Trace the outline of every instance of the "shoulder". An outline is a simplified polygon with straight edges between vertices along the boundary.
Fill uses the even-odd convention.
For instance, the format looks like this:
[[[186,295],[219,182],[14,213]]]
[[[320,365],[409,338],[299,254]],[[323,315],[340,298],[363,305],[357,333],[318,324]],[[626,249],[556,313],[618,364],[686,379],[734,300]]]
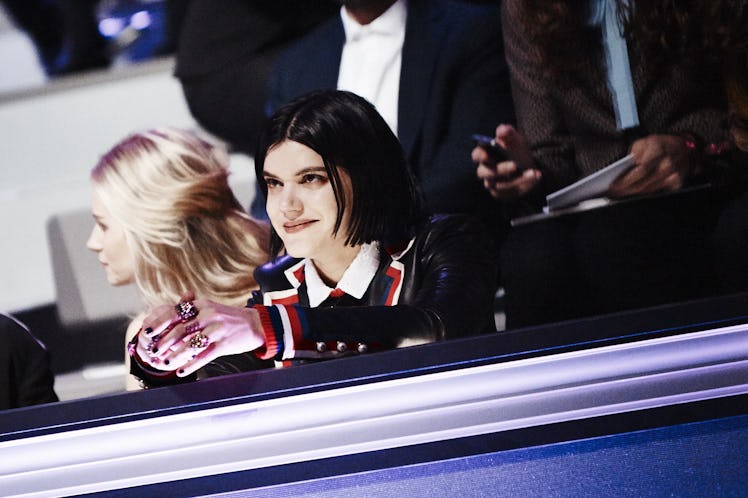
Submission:
[[[38,342],[31,334],[26,326],[11,316],[1,313],[0,314],[0,333],[2,336],[2,340],[6,345],[9,340],[12,343],[22,344],[25,343],[30,345]]]
[[[460,17],[479,17],[493,13],[498,13],[500,9],[498,4],[490,3],[479,3],[461,0],[417,0],[417,3],[429,4],[436,8],[453,15]]]
[[[446,53],[439,56],[448,58],[450,54],[462,54],[481,53],[486,44],[501,46],[501,27],[500,8],[495,5],[486,5],[448,0],[412,0],[409,4],[408,17],[408,28],[411,34],[410,43],[434,43],[441,39],[441,46]]]
[[[500,6],[493,4],[481,4],[463,1],[449,0],[410,0],[408,15],[428,17],[438,21],[454,30],[471,31],[476,23],[485,24],[499,24]]]
[[[273,261],[264,264],[256,268],[254,272],[255,279],[263,292],[284,289],[293,287],[287,276],[286,272],[290,269],[300,264],[303,260],[297,258],[293,258],[289,256],[282,256]]]
[[[466,214],[433,214],[419,226],[417,232],[417,237],[438,234],[457,234],[457,235],[468,232],[477,232],[482,233],[486,232],[486,227],[476,218]]]
[[[413,237],[405,249],[390,248],[386,250],[393,258],[398,259],[409,253],[413,256],[418,257],[443,253],[452,253],[455,249],[471,251],[474,246],[481,250],[489,250],[493,247],[491,234],[483,223],[473,216],[464,214],[435,214],[425,219],[415,227],[412,233]]]
[[[329,54],[320,50],[320,47],[338,40],[344,41],[344,33],[341,20],[339,16],[332,16],[332,17],[291,43],[281,54],[275,64],[276,67],[283,67],[291,62],[304,61],[309,59],[309,57],[318,57],[322,56],[329,57]]]
[[[4,346],[2,349],[7,355],[14,356],[20,355],[25,356],[37,352],[42,352],[46,350],[43,344],[33,336],[26,326],[11,316],[0,313],[0,340]]]

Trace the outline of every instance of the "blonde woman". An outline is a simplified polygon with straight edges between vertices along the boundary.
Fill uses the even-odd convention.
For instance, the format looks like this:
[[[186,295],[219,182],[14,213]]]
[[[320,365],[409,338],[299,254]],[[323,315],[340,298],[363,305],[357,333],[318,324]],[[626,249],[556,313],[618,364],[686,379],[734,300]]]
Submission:
[[[157,305],[178,301],[187,288],[197,296],[233,306],[243,306],[257,287],[253,274],[255,268],[269,259],[269,226],[247,215],[229,187],[226,151],[191,132],[174,129],[156,129],[131,135],[117,144],[102,157],[91,173],[93,190],[92,211],[95,223],[86,246],[96,253],[111,285],[137,284],[145,305],[143,313],[132,320],[127,332],[127,341],[139,330],[143,315]],[[137,389],[138,381],[128,374],[127,389]]]

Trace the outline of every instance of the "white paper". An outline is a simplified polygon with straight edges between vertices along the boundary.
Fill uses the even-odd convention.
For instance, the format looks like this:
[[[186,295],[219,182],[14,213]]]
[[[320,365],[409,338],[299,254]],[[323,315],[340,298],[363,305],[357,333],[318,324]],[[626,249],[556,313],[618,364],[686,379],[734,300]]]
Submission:
[[[633,156],[629,154],[600,170],[595,172],[568,186],[546,196],[547,210],[552,211],[558,209],[575,205],[586,200],[604,196],[612,182],[634,165]]]

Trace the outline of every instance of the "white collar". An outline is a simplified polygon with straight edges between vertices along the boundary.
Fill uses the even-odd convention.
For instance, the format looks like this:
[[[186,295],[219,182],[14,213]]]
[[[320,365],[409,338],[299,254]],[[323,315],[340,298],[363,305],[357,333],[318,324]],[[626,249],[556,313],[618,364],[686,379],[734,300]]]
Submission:
[[[407,15],[407,7],[406,0],[398,0],[383,13],[367,25],[361,25],[348,14],[345,6],[341,7],[340,13],[347,41],[355,40],[367,34],[376,33],[393,36],[403,34],[405,30]]]
[[[379,242],[374,242],[369,244],[364,244],[339,281],[336,288],[358,299],[362,298],[375,275],[379,266]],[[305,279],[310,307],[316,307],[326,299],[334,289],[327,286],[320,277],[314,265],[310,259],[304,259],[304,265]]]

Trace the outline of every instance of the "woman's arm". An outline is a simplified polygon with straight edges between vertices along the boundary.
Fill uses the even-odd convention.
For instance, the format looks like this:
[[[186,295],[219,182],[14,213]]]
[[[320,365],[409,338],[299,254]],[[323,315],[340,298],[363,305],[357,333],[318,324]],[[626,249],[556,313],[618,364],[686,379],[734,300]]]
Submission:
[[[566,125],[563,113],[553,93],[553,87],[543,69],[543,64],[538,49],[531,44],[527,30],[523,29],[528,19],[523,16],[522,0],[508,0],[502,3],[502,26],[507,62],[509,67],[512,95],[514,102],[518,129],[526,138],[533,153],[535,166],[544,174],[540,194],[545,195],[578,179],[578,173],[574,165],[574,150],[572,138]]]

